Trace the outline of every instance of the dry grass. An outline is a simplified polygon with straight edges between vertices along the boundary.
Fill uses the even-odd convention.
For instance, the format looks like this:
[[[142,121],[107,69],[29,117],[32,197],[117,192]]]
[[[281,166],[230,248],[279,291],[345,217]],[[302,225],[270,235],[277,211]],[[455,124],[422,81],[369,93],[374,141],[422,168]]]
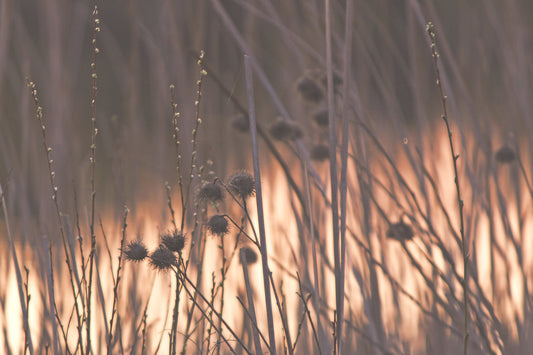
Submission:
[[[86,3],[55,0],[48,3],[0,1],[0,191],[3,213],[0,222],[0,353],[84,354],[225,353],[527,354],[531,347],[532,222],[533,210],[531,124],[531,42],[533,27],[527,16],[533,9],[528,0],[509,3],[447,1],[409,2],[201,0],[189,3],[128,1],[102,2],[95,13]],[[425,33],[430,20],[435,32]]]

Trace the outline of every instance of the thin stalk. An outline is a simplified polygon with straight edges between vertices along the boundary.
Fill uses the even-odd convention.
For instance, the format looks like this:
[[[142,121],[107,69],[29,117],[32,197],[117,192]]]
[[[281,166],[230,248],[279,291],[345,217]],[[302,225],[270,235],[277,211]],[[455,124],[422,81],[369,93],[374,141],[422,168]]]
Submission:
[[[99,50],[96,46],[96,35],[100,31],[97,6],[95,6],[93,12],[94,21],[92,45],[93,58],[91,64],[92,91],[91,108],[91,135],[90,158],[90,175],[91,193],[90,197],[91,203],[90,229],[91,239],[91,245],[89,273],[86,308],[87,306],[86,325],[86,354],[92,353],[91,344],[91,310],[92,284],[93,272],[96,249],[96,239],[94,226],[95,222],[95,199],[96,195],[95,184],[95,169],[96,137],[97,133],[96,122],[96,107],[97,85],[97,80],[96,63]]]
[[[57,313],[55,297],[55,289],[53,280],[51,264],[52,256],[52,251],[47,237],[43,235],[43,242],[45,249],[49,252],[45,253],[46,257],[46,273],[48,288],[47,286],[49,302],[49,307],[51,311],[50,320],[52,324],[53,340],[53,344],[54,354],[59,354],[59,340],[58,323],[55,317],[56,312]]]
[[[192,182],[197,166],[196,167],[197,157],[197,136],[200,125],[202,121],[200,117],[200,104],[202,96],[202,86],[203,80],[207,73],[203,64],[204,51],[201,51],[198,60],[198,64],[200,67],[200,78],[197,82],[197,98],[194,104],[195,106],[195,126],[192,132],[192,148],[190,164],[190,168],[187,185],[185,189],[186,193],[185,199],[182,207],[182,214],[181,225],[180,230],[183,230],[185,221],[186,211],[189,201],[189,196],[191,192],[191,186]],[[183,191],[180,185],[180,192],[184,193]],[[178,146],[175,148],[178,149]],[[179,152],[178,155],[179,158]],[[178,174],[179,177],[179,171]]]
[[[344,294],[346,255],[346,220],[347,186],[347,176],[349,128],[348,111],[348,102],[349,82],[351,62],[351,52],[352,34],[353,4],[353,0],[346,0],[346,7],[345,36],[344,60],[343,87],[343,94],[342,99],[343,105],[342,109],[343,121],[341,153],[340,200],[340,268],[339,293],[340,293],[338,309],[339,318],[338,327],[339,342],[338,349],[339,354],[342,354],[342,340],[344,312]],[[330,77],[332,75],[328,70],[328,100],[329,98],[329,92],[333,90],[333,83]]]
[[[468,330],[468,271],[468,242],[467,242],[464,230],[464,212],[463,214],[464,204],[461,195],[460,181],[458,175],[457,161],[460,157],[455,152],[450,125],[448,119],[446,104],[447,97],[444,93],[441,80],[438,60],[439,56],[436,47],[436,34],[432,23],[430,21],[426,28],[431,41],[431,49],[437,78],[436,82],[439,89],[441,100],[443,113],[442,118],[445,124],[447,130],[451,155],[452,155],[456,189],[460,220],[460,233],[462,246],[461,250],[463,259],[463,281],[462,279],[463,294],[464,326],[463,355],[467,355],[468,337],[469,337]]]
[[[330,5],[330,0],[325,0],[325,25],[326,61],[327,83],[327,100],[329,127],[330,168],[331,192],[331,203],[333,242],[334,265],[335,283],[336,305],[337,320],[335,324],[335,347],[337,355],[342,355],[342,329],[343,309],[342,280],[340,246],[338,187],[337,173],[336,150],[337,144],[334,99],[332,51],[331,36]]]
[[[220,313],[223,317],[224,303],[225,285],[226,275],[225,271],[226,267],[226,258],[224,248],[224,236],[220,236],[221,243],[220,246],[221,251],[222,255],[222,264],[220,272],[221,272],[221,279],[222,277],[220,284],[221,293],[220,300]],[[217,340],[217,343],[220,343],[222,331],[222,327]],[[216,355],[220,355],[220,347],[218,347],[217,350]],[[219,326],[221,327],[221,322],[219,322]],[[217,287],[216,291],[220,288]],[[217,292],[215,292],[215,296],[216,294]]]
[[[211,304],[190,279],[182,272],[178,270],[173,270],[178,273],[183,287],[190,299],[194,304],[198,310],[202,313],[204,319],[211,323],[211,321],[205,312],[203,308],[201,308],[196,299],[196,295],[200,297],[210,309],[221,321],[235,339],[247,354],[251,355],[251,353],[242,342],[232,329],[216,310],[213,304]],[[233,348],[224,335],[221,334],[222,339],[226,344],[231,352],[234,354],[237,354]],[[194,296],[186,286],[188,283],[193,289],[195,291]],[[217,332],[220,330],[213,324],[212,324]]]
[[[216,327],[213,320],[213,312],[211,311],[208,313],[209,317],[209,321],[210,325],[207,331],[207,337],[204,342],[200,343],[202,344],[202,348],[199,349],[199,353],[203,353],[203,344],[205,343],[207,347],[207,352],[210,352],[209,349],[210,348],[211,336],[213,328]],[[210,304],[212,304],[214,309],[215,302],[215,298],[216,280],[214,271],[211,275],[212,286],[211,287],[211,297]],[[216,329],[219,333],[222,330],[219,328]]]
[[[312,302],[315,309],[316,321],[320,337],[320,341],[316,342],[320,353],[330,353],[329,343],[320,320],[320,314],[318,301],[321,297],[320,292],[320,288],[318,268],[316,245],[317,241],[317,236],[315,232],[313,217],[314,219],[313,203],[310,186],[308,168],[307,170],[307,165],[304,161],[305,171],[305,182],[308,205],[309,213],[308,211],[311,237],[312,249],[314,282]]]
[[[239,254],[244,276],[245,286],[247,296],[248,304],[248,313],[250,317],[252,324],[252,329],[253,337],[256,353],[258,355],[262,354],[261,342],[260,342],[257,324],[257,320],[256,316],[254,303],[253,298],[253,293],[251,287],[249,276],[246,256],[242,248]]]
[[[177,346],[176,341],[177,343],[177,325],[178,321],[179,309],[180,291],[181,291],[179,275],[176,272],[176,285],[175,294],[172,323],[171,332],[170,339],[171,337],[171,344],[169,353],[172,355],[176,354]]]
[[[266,241],[264,218],[260,172],[256,122],[255,111],[254,95],[251,68],[249,56],[245,55],[244,58],[246,83],[249,108],[250,129],[252,140],[252,146],[254,173],[255,181],[257,210],[261,253],[265,296],[266,310],[268,324],[270,348],[272,355],[276,355],[276,347],[272,308],[272,304],[269,280],[270,271],[268,264],[267,246]]]
[[[315,326],[312,319],[309,308],[307,305],[307,303],[310,297],[312,297],[312,294],[309,294],[305,299],[299,274],[297,273],[299,292],[297,292],[298,297],[301,299],[305,314],[307,317],[311,326],[313,334],[313,338],[316,343],[317,348],[319,352],[319,354],[322,354],[320,343]],[[294,349],[296,346],[296,341],[298,340],[295,340]],[[317,322],[318,320],[318,311],[317,313]]]
[[[293,355],[292,341],[289,329],[286,313],[284,310],[284,304],[281,303],[275,287],[274,281],[272,277],[272,273],[269,273],[269,276],[272,287],[272,289],[278,310],[282,323],[282,329],[284,333],[286,340],[287,345],[287,349],[285,349],[285,354]],[[280,287],[280,291],[282,294],[283,299],[284,297],[282,290],[282,284]]]
[[[176,166],[177,180],[179,188],[181,204],[182,211],[185,207],[182,178],[181,173],[181,162],[180,145],[179,130],[180,132],[178,121],[180,115],[177,104],[175,103],[174,92],[175,86],[170,84],[170,94],[172,114],[172,134],[176,152]],[[171,205],[170,192],[170,188],[167,184],[168,201],[169,207],[171,211],[172,222],[176,230],[177,228],[175,220],[175,215],[173,209]]]
[[[4,216],[6,228],[8,236],[9,241],[9,245],[13,260],[17,282],[19,297],[23,315],[23,326],[25,334],[25,345],[28,349],[31,355],[35,354],[34,353],[32,339],[28,319],[28,310],[26,306],[24,295],[23,286],[22,275],[20,269],[13,238],[9,224],[7,209],[3,191],[0,184],[0,194]]]
[[[65,328],[62,323],[58,311],[57,302],[55,302],[53,309],[55,313],[55,319],[61,331],[62,338],[65,344],[65,353],[70,355],[72,353],[69,348],[67,337],[68,329],[69,326],[67,324],[67,329],[65,332]],[[54,278],[54,273],[53,264],[50,262],[48,265],[50,269],[49,274],[51,278],[51,285],[55,285]],[[82,352],[82,343],[78,340],[75,353],[79,347],[80,352]],[[48,248],[50,260],[53,260],[52,253],[52,248]],[[70,317],[72,317],[73,313],[74,313],[74,309],[72,309]],[[69,325],[70,323],[70,318],[69,319]]]
[[[127,218],[129,210],[126,206],[124,213],[122,233],[122,237],[120,243],[120,250],[116,275],[114,282],[112,311],[109,328],[109,332],[107,340],[107,351],[108,355],[112,354],[113,325],[115,317],[115,314],[117,314],[117,322],[118,320],[118,297],[119,299],[118,291],[120,280],[120,272],[122,268],[122,259],[123,255],[124,243],[126,238]]]
[[[80,314],[79,305],[77,301],[78,296],[76,290],[75,282],[73,277],[74,273],[67,244],[65,229],[59,206],[58,197],[58,188],[55,183],[55,173],[53,170],[53,160],[51,156],[52,148],[48,146],[47,141],[46,128],[44,118],[43,108],[40,105],[39,99],[35,83],[28,80],[27,86],[30,90],[36,111],[36,118],[41,126],[42,142],[47,160],[48,173],[52,195],[52,199],[54,203],[55,210],[59,225],[63,248],[65,253],[66,261],[69,273],[69,280],[71,285],[74,302],[74,307],[76,311],[78,326],[81,332],[82,319]],[[81,345],[81,333],[78,340],[80,347]],[[83,354],[83,350],[80,352]]]

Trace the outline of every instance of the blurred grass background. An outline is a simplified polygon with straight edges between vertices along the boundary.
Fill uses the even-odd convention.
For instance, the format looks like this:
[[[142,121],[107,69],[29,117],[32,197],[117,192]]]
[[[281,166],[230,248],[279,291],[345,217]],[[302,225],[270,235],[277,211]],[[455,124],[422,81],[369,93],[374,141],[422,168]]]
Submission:
[[[449,108],[464,167],[473,201],[488,179],[487,158],[504,143],[518,148],[526,170],[531,171],[533,121],[531,117],[533,66],[533,3],[525,0],[500,2],[447,0],[359,1],[354,3],[352,74],[355,110],[401,167],[407,162],[404,150],[419,151],[437,181],[452,184],[441,142],[440,102],[425,28],[427,20],[434,23],[439,36],[439,51]],[[211,69],[205,81],[201,110],[202,124],[198,138],[200,162],[214,161],[211,169],[223,178],[237,169],[250,168],[250,136],[236,132],[229,123],[239,112],[209,76],[217,75],[241,102],[245,102],[243,52],[214,7],[215,1],[119,0],[98,2],[101,25],[98,41],[97,151],[96,186],[99,216],[119,222],[125,204],[131,209],[135,220],[154,220],[161,230],[168,222],[164,182],[176,183],[175,152],[170,130],[171,109],[168,85],[174,84],[183,135],[184,156],[189,156],[199,72],[195,53],[204,50]],[[62,210],[72,212],[76,204],[85,221],[90,202],[89,168],[91,79],[90,74],[93,2],[61,0],[0,0],[0,176],[17,241],[25,248],[45,234],[59,245],[40,130],[26,83],[26,77],[36,83],[45,114]],[[324,137],[312,125],[311,113],[322,105],[304,102],[296,91],[296,81],[308,71],[325,73],[324,3],[317,0],[222,0],[222,4],[293,119],[300,124],[305,134],[302,142],[308,147]],[[334,68],[342,73],[345,2],[332,1]],[[280,114],[263,86],[256,81],[256,101],[258,121],[268,128]],[[511,187],[519,181],[515,170],[501,188],[510,192],[509,199],[521,206],[520,187]],[[378,155],[370,143],[364,156],[370,159]],[[531,213],[531,202],[523,202],[523,214]],[[274,176],[278,170],[266,168],[265,174]],[[378,159],[376,169],[388,170]],[[1,227],[0,240],[7,239]],[[279,150],[290,152],[284,145]]]

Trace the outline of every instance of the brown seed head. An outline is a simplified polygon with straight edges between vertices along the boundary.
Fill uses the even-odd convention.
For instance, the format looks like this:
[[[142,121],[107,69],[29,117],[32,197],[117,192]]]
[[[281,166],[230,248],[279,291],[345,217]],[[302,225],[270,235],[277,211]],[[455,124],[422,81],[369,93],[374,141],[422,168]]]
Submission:
[[[161,237],[161,243],[168,249],[173,252],[177,252],[181,251],[184,247],[185,243],[185,236],[180,232],[176,230],[172,231],[174,232],[168,233],[166,234]]]
[[[258,259],[258,255],[257,254],[252,248],[247,247],[243,247],[240,249],[241,257],[245,258],[247,264],[250,265],[256,263]],[[239,259],[241,263],[242,263],[242,259]]]
[[[387,232],[386,233],[387,238],[394,239],[399,241],[402,242],[410,240],[414,237],[414,233],[411,227],[402,221],[399,222],[391,224]]]
[[[160,245],[159,248],[154,251],[150,256],[150,263],[155,270],[161,271],[165,271],[169,269],[173,266],[177,266],[176,255],[171,251],[163,245]]]
[[[143,260],[148,256],[148,252],[146,248],[142,242],[140,241],[130,241],[127,245],[123,251],[126,260],[134,262],[138,262]]]
[[[297,123],[286,120],[280,117],[276,121],[270,128],[270,133],[272,137],[278,140],[296,140],[302,138],[303,134],[302,130]]]
[[[229,189],[234,193],[244,199],[255,194],[255,182],[253,177],[249,174],[245,172],[241,172],[234,175],[230,178],[228,185]]]
[[[310,153],[311,159],[312,159],[316,161],[323,161],[329,159],[329,148],[327,145],[321,144],[317,144],[311,148]]]
[[[510,163],[517,159],[517,155],[515,151],[515,150],[507,145],[503,145],[495,154],[495,160],[500,163]]]
[[[214,202],[214,203],[223,201],[225,196],[224,191],[222,187],[214,183],[204,183],[200,189],[198,195],[199,199],[200,199],[204,201],[209,201]]]
[[[300,94],[302,98],[308,101],[318,103],[323,97],[323,93],[322,89],[319,85],[315,80],[308,76],[304,76],[297,80],[297,89]]]
[[[228,233],[228,221],[226,216],[224,215],[217,214],[212,216],[207,223],[207,227],[212,234],[217,234],[215,235],[223,236]]]
[[[313,119],[316,124],[321,127],[327,127],[329,123],[329,113],[327,107],[322,107],[313,113],[312,116]]]

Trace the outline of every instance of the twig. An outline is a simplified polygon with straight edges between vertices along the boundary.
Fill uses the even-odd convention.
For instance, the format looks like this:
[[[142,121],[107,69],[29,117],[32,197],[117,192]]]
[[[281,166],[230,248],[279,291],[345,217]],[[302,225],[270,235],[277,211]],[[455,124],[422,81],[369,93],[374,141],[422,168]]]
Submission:
[[[239,256],[241,263],[243,271],[246,292],[248,303],[248,308],[247,312],[250,318],[252,325],[252,331],[253,337],[256,353],[258,355],[262,354],[261,341],[260,343],[257,322],[254,303],[253,298],[253,294],[250,283],[247,263],[247,259],[245,253],[241,248]]]
[[[444,92],[441,80],[438,60],[439,56],[436,47],[436,34],[432,23],[430,21],[427,25],[427,31],[431,41],[431,49],[437,78],[436,82],[439,89],[442,105],[443,115],[441,116],[445,124],[448,135],[450,150],[452,157],[454,170],[457,198],[460,220],[460,231],[462,246],[461,250],[463,259],[463,275],[464,273],[462,284],[463,289],[464,315],[464,330],[463,351],[463,355],[467,355],[468,335],[468,271],[468,242],[467,242],[464,230],[464,212],[463,214],[464,202],[461,196],[460,179],[459,181],[457,162],[459,155],[456,156],[452,137],[452,133],[448,119],[446,104],[447,97]]]
[[[91,193],[90,197],[91,201],[90,231],[91,237],[91,245],[89,274],[86,307],[87,307],[86,320],[86,354],[92,353],[91,344],[91,311],[92,283],[94,263],[96,248],[96,239],[94,227],[95,217],[95,202],[96,192],[95,188],[96,140],[97,131],[96,124],[96,110],[97,82],[97,74],[96,70],[97,54],[100,52],[96,45],[96,37],[98,32],[100,32],[100,25],[97,6],[95,5],[93,12],[94,21],[92,45],[93,58],[91,65],[92,90],[91,109],[91,135],[90,158],[90,175]]]
[[[52,251],[47,237],[45,235],[43,238],[43,242],[45,249],[49,252],[45,253],[46,257],[46,275],[47,277],[49,305],[51,312],[50,320],[52,323],[53,340],[53,344],[54,354],[59,354],[58,323],[55,317],[57,312],[55,296],[55,291],[52,273],[51,263],[52,257]]]
[[[321,348],[316,329],[315,328],[307,303],[311,295],[310,293],[304,300],[303,290],[299,274],[297,273],[299,289],[299,291],[297,294],[300,298],[301,300],[305,310],[305,314],[306,314],[311,326],[313,333],[313,337],[316,343],[317,348],[319,352],[319,354],[322,354]],[[296,339],[294,345],[294,349],[296,346],[297,339]]]
[[[127,218],[129,210],[126,206],[124,212],[122,233],[122,237],[120,243],[120,251],[118,259],[118,263],[116,275],[114,282],[113,297],[113,303],[111,312],[111,317],[109,325],[109,332],[107,340],[107,351],[108,355],[112,354],[113,325],[116,313],[118,318],[118,291],[120,280],[120,272],[122,268],[122,259],[124,247],[125,240],[126,238]]]
[[[199,127],[202,121],[200,115],[200,104],[202,96],[202,86],[203,80],[207,73],[204,67],[203,62],[204,53],[205,52],[201,51],[198,60],[198,64],[200,67],[200,78],[197,82],[197,98],[194,104],[195,106],[195,126],[192,132],[192,147],[190,165],[190,169],[188,177],[187,184],[185,191],[186,195],[183,204],[182,209],[181,230],[183,230],[185,221],[186,212],[189,201],[189,197],[191,190],[191,186],[194,175],[195,174],[197,158],[197,140],[196,138],[198,133]],[[178,174],[179,177],[179,171]]]
[[[1,184],[0,185],[0,198],[1,196],[3,210],[6,228],[8,236],[10,249],[13,259],[13,264],[14,264],[20,302],[23,314],[23,326],[25,334],[25,345],[27,344],[29,350],[31,355],[33,355],[34,351],[33,346],[28,320],[28,311],[24,299],[24,295],[22,277],[19,265],[15,247],[13,237],[11,233],[6,205],[4,195]]]

